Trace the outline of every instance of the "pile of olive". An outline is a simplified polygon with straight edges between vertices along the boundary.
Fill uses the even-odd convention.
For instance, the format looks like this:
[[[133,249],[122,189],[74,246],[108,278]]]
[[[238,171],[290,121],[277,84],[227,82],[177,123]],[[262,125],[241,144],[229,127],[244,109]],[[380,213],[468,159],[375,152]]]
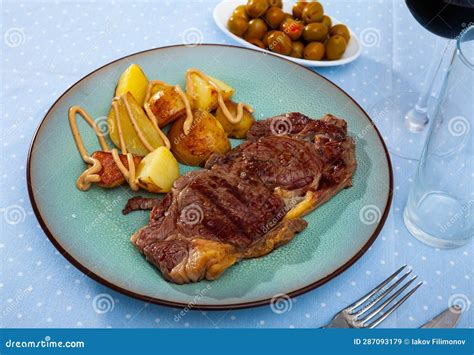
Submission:
[[[297,58],[302,58],[310,60],[333,60],[340,59],[344,53],[350,38],[350,34],[347,27],[342,24],[333,25],[330,17],[324,14],[324,9],[320,2],[299,1],[292,7],[292,14],[286,13],[282,10],[282,0],[248,0],[247,4],[238,6],[233,12],[228,21],[228,28],[231,32],[256,46],[281,54]]]

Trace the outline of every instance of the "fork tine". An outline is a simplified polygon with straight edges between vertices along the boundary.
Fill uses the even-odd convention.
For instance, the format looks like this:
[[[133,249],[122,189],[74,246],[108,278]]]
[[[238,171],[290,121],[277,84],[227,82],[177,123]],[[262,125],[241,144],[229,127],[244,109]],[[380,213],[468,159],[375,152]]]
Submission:
[[[424,282],[420,282],[410,291],[402,298],[389,309],[380,317],[369,325],[366,327],[370,328],[374,328],[382,322],[412,295],[423,283]]]
[[[388,288],[384,290],[382,289],[380,294],[375,294],[375,299],[371,302],[370,302],[360,310],[353,314],[356,316],[360,316],[368,311],[377,305],[397,287],[411,274],[412,270],[410,270],[407,272],[400,278]],[[415,275],[415,277],[412,281],[417,277]]]
[[[418,276],[414,276],[412,279],[407,282],[389,297],[379,306],[377,308],[362,319],[360,321],[363,323],[367,323],[367,322],[378,314],[387,306],[406,289],[413,283],[417,277]]]
[[[404,269],[408,266],[405,264],[394,273],[381,283],[375,288],[367,294],[360,299],[349,306],[348,305],[347,309],[353,310],[361,305],[378,292],[391,281]]]

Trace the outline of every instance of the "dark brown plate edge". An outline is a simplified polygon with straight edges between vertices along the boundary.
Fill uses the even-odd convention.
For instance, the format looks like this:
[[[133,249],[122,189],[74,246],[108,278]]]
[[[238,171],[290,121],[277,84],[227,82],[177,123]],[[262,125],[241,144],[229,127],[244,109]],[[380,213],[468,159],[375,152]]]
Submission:
[[[52,244],[67,260],[88,277],[110,288],[115,291],[145,302],[177,308],[184,308],[189,307],[189,304],[164,300],[148,296],[133,292],[118,286],[108,281],[90,270],[79,262],[60,245],[51,232],[43,219],[39,208],[36,202],[31,181],[31,163],[34,146],[40,130],[54,106],[71,90],[79,83],[98,71],[112,64],[135,55],[154,51],[176,47],[184,47],[187,45],[182,44],[154,48],[130,54],[112,61],[94,70],[80,79],[72,85],[62,94],[55,101],[46,113],[34,134],[28,153],[26,174],[28,193],[31,204],[36,217],[41,227]],[[206,43],[198,46],[210,46],[229,47],[256,52],[262,55],[269,55],[281,60],[286,61],[293,65],[303,68],[312,74],[317,76],[336,88],[343,94],[351,100],[366,117],[374,129],[383,147],[389,170],[389,187],[386,205],[381,218],[376,228],[367,242],[355,255],[344,264],[328,275],[321,279],[302,288],[290,292],[286,294],[290,298],[296,297],[321,286],[339,275],[349,268],[367,252],[378,236],[385,223],[389,213],[393,194],[393,173],[391,161],[387,148],[376,126],[364,109],[347,93],[337,85],[320,74],[304,66],[287,59],[269,53],[265,53],[249,48],[223,44],[214,44]],[[224,305],[193,305],[192,309],[205,310],[227,310],[248,308],[266,305],[270,304],[271,299],[264,299],[262,300]]]

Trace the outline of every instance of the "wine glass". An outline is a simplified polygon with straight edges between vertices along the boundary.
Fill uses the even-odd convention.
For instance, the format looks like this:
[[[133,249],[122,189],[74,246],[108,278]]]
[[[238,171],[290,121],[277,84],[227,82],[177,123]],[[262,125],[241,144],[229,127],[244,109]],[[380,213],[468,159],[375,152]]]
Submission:
[[[428,139],[423,152],[404,212],[404,222],[411,234],[426,244],[440,248],[452,248],[464,245],[471,239],[474,233],[474,186],[473,182],[474,172],[474,105],[472,101],[474,93],[474,23],[462,31],[457,41],[440,97],[435,109]]]
[[[434,80],[438,75],[443,60],[434,58],[431,62],[428,70],[426,83],[431,81],[431,85],[425,85],[421,93],[407,92],[389,96],[375,104],[370,110],[370,116],[378,118],[377,125],[390,151],[394,154],[406,159],[419,160],[425,141],[429,119],[428,102]],[[434,34],[446,38],[451,39],[446,46],[443,55],[454,50],[455,46],[454,40],[469,23],[474,20],[474,0],[406,0],[406,4],[414,18],[425,28]]]

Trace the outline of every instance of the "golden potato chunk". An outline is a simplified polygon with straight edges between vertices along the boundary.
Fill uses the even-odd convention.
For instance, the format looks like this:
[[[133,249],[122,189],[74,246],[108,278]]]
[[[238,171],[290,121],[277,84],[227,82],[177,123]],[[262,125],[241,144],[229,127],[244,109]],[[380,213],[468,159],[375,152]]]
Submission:
[[[133,125],[125,105],[125,103],[122,95],[117,102],[120,122],[126,147],[129,152],[138,156],[146,156],[150,151],[141,140]],[[131,111],[135,118],[138,126],[144,137],[151,146],[152,150],[164,145],[165,145],[160,135],[149,118],[130,92],[126,92],[125,96],[129,104]],[[109,135],[114,145],[120,148],[120,143],[118,130],[116,123],[115,113],[112,108],[107,121],[109,130]]]
[[[152,86],[150,99],[145,104],[148,115],[150,111],[156,120],[159,127],[163,127],[186,113],[186,108],[181,96],[175,91],[174,86],[157,83]]]
[[[174,182],[179,176],[179,166],[177,161],[168,148],[164,147],[160,147],[155,150],[144,157],[141,161],[137,169],[136,181],[138,186],[148,191],[156,193],[164,193],[169,192]]]
[[[148,84],[148,80],[146,76],[138,64],[132,64],[122,73],[120,77],[116,87],[115,96],[120,96],[128,92],[130,92],[136,100],[141,107],[144,102]]]
[[[224,114],[220,106],[216,111],[216,118],[221,124],[224,129],[228,134],[231,137],[239,139],[245,139],[247,132],[253,124],[255,120],[251,112],[250,112],[244,107],[242,119],[237,123],[231,123]],[[230,100],[224,102],[230,113],[235,118],[237,114],[237,103]]]
[[[202,109],[193,109],[193,120],[188,136],[183,133],[183,125],[186,118],[185,115],[173,123],[168,135],[171,145],[171,149],[179,162],[187,165],[198,166],[203,165],[209,156],[213,153],[224,153],[230,150],[231,147],[227,135],[222,126],[212,114]]]
[[[196,73],[190,73],[190,81],[187,82],[186,89],[186,93],[187,93],[193,108],[197,108],[208,111],[212,111],[218,107],[218,99],[217,90],[211,84]],[[225,83],[219,80],[209,76],[209,79],[212,81],[221,89],[224,100],[230,99],[234,92],[234,89]],[[194,93],[194,95],[190,94]]]

